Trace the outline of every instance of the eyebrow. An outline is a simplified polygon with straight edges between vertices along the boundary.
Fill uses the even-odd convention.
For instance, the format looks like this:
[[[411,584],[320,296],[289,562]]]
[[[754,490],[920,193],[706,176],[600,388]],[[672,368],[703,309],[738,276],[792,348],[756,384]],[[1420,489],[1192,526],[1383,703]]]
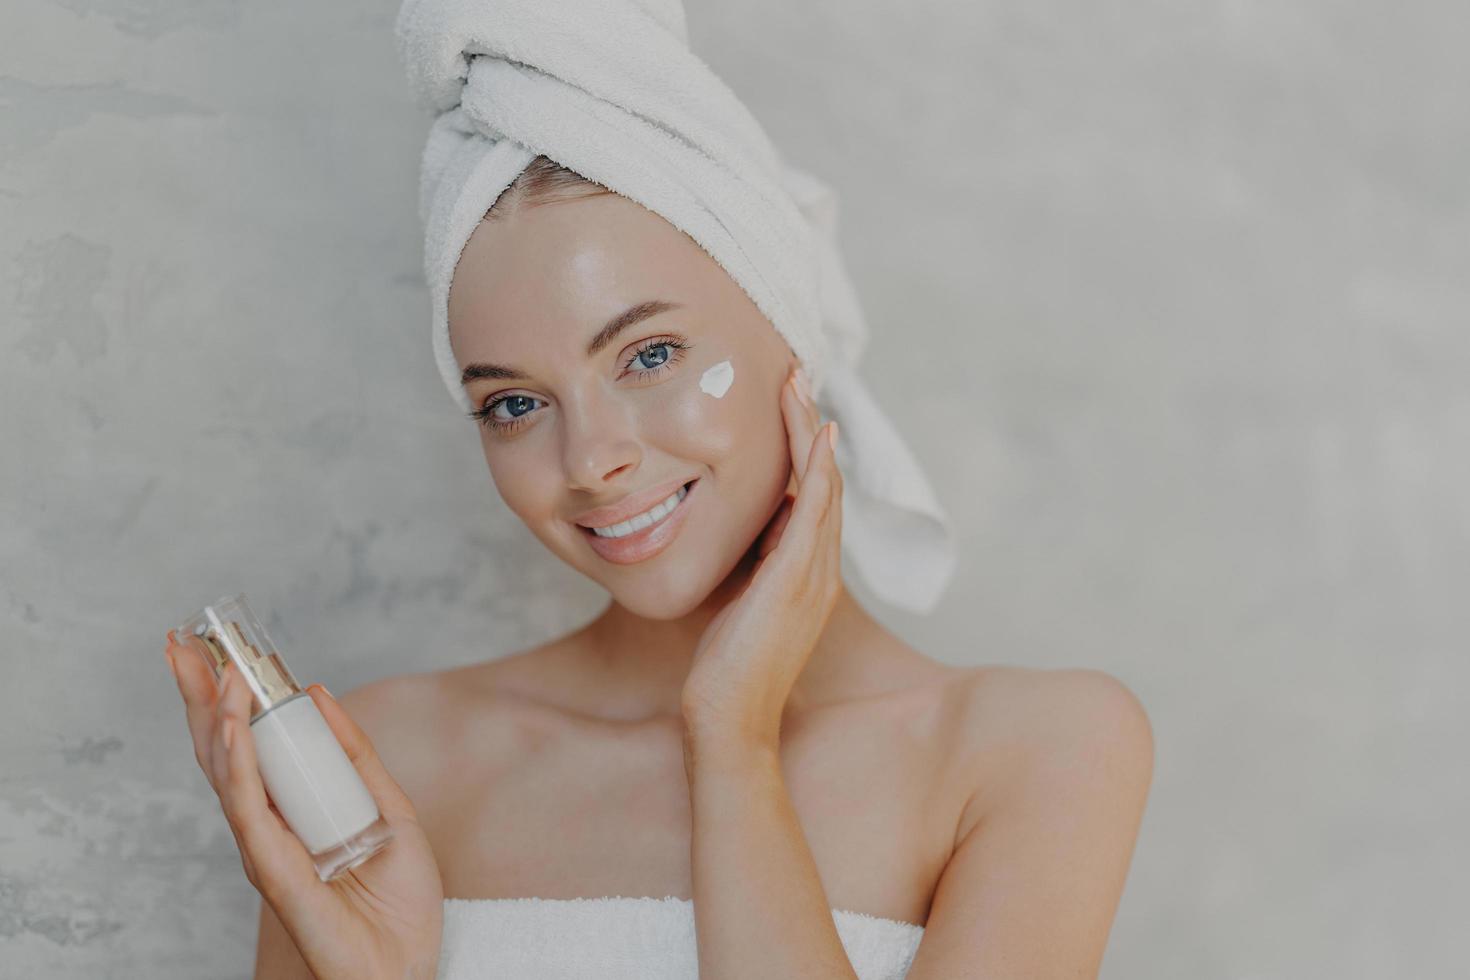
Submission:
[[[622,331],[663,312],[681,308],[681,304],[660,300],[649,300],[634,305],[611,319],[591,338],[586,348],[587,357],[593,357],[614,340]],[[530,376],[519,368],[485,362],[469,364],[462,372],[461,385],[466,387],[471,381],[483,379],[527,380]]]

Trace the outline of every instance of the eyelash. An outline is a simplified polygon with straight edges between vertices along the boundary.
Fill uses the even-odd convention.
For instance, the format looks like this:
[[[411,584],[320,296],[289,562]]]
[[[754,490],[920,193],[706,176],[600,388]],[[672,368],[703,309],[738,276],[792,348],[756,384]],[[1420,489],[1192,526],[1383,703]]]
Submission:
[[[640,371],[640,378],[645,379],[658,376],[667,368],[683,359],[692,346],[686,339],[675,335],[668,335],[649,339],[642,344],[632,353],[623,367],[626,372],[645,352],[667,346],[672,351],[662,364]],[[465,413],[483,427],[505,433],[518,429],[535,411],[529,411],[507,422],[494,418],[492,413],[500,403],[511,398],[532,397],[511,393],[494,396],[479,409]]]

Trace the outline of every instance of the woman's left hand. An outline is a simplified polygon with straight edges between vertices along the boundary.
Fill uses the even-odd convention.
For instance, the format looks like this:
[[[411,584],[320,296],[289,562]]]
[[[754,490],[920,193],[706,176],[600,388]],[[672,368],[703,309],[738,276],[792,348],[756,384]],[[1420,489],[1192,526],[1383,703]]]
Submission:
[[[794,500],[789,493],[759,538],[755,566],[740,594],[712,619],[699,641],[682,693],[683,712],[689,734],[753,740],[761,744],[778,745],[781,717],[794,684],[826,626],[841,591],[840,541],[842,510],[842,476],[834,460],[835,421],[819,427],[820,414],[805,388],[805,375],[795,371],[782,388],[781,398],[796,489]]]

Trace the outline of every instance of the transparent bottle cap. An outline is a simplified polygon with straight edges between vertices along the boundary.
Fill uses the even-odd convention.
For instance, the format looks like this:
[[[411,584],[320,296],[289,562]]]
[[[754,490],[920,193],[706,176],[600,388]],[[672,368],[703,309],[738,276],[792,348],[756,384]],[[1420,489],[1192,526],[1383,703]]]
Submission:
[[[179,643],[195,650],[211,669],[217,684],[222,682],[226,665],[233,662],[250,688],[253,696],[252,719],[303,691],[259,620],[250,608],[243,593],[223,597],[204,607],[176,628],[175,636]]]

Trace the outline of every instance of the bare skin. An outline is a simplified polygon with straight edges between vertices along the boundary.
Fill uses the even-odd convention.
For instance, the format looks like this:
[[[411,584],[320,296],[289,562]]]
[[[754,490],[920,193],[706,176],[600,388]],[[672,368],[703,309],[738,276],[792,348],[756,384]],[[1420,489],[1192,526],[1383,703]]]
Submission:
[[[591,624],[532,650],[454,670],[398,676],[366,685],[340,699],[408,801],[434,859],[443,895],[454,898],[694,896],[692,777],[686,685],[701,637],[750,577],[755,543],[778,522],[797,480],[795,432],[806,446],[817,427],[786,388],[796,359],[729,275],[683,234],[626,198],[610,196],[529,208],[478,228],[462,256],[450,302],[452,341],[461,366],[491,361],[520,368],[525,378],[473,378],[465,388],[477,407],[507,395],[492,417],[526,416],[513,430],[480,429],[483,451],[501,499],[554,554],[607,588],[612,601]],[[803,840],[829,906],[927,926],[908,978],[1096,975],[1122,889],[1152,772],[1152,739],[1141,705],[1121,683],[1097,671],[948,666],[908,647],[841,588],[780,713],[777,786],[751,768],[751,786],[794,811],[794,821],[768,823],[760,846]],[[686,521],[668,549],[644,561],[620,565],[597,554],[574,518],[641,489],[694,478]],[[281,918],[263,905],[257,977],[312,977]],[[678,304],[622,332],[592,358],[583,349],[598,327],[624,309],[655,298]],[[629,357],[672,334],[687,345],[662,371],[628,374]],[[737,379],[723,399],[699,394],[694,386],[706,366],[733,362]],[[437,938],[428,927],[400,944],[420,963]],[[797,868],[788,884],[809,884]]]
[[[376,742],[390,771],[415,774],[401,777],[437,854],[456,856],[440,865],[448,897],[691,896],[689,791],[684,777],[683,718],[644,700],[657,684],[611,698],[601,686],[609,676],[592,626],[551,644],[507,659],[444,673],[393,679],[355,691],[349,702],[353,714],[384,730]],[[950,853],[968,786],[950,768],[970,672],[940,664],[909,650],[875,623],[849,597],[843,618],[871,639],[847,650],[855,665],[837,698],[784,720],[781,761],[834,906],[922,924],[926,919],[935,881]],[[447,715],[463,725],[424,724],[431,715]],[[893,796],[882,789],[906,782],[913,790]],[[401,707],[419,705],[426,715],[416,719]]]
[[[530,651],[455,670],[391,678],[358,688],[343,698],[414,802],[438,862],[446,896],[460,898],[647,896],[691,898],[689,790],[684,778],[681,717],[658,709],[646,686],[606,690],[607,667],[588,628]],[[869,644],[848,648],[854,662],[845,696],[786,722],[781,766],[832,907],[931,926],[909,975],[915,979],[937,933],[929,919],[936,887],[956,848],[987,816],[1023,809],[1036,799],[1017,774],[1027,758],[1065,759],[1074,743],[1048,730],[1048,719],[1067,709],[1105,725],[1137,723],[1124,697],[1110,704],[1112,679],[1091,671],[947,666],[916,652],[874,623]],[[1062,870],[1052,885],[1073,900],[1055,912],[1084,922],[1074,953],[1056,919],[1027,922],[1023,938],[1098,961],[1085,975],[1095,977],[1130,860],[1150,767],[1137,747],[1130,775],[1111,784],[1119,819],[1111,824],[1097,811],[1092,835],[1078,842],[1104,869],[1090,890]],[[263,905],[257,977],[311,977],[268,906]],[[1015,859],[993,861],[998,873],[1013,865],[1041,891],[1047,862],[1031,855],[1056,847],[1043,827],[993,835],[996,850],[1014,850]],[[932,976],[1063,976],[1044,967],[986,969],[976,952],[973,972]],[[1049,791],[1066,799],[1077,791],[1078,780],[1061,780]],[[1028,895],[1017,881],[1011,900],[1022,907]],[[1001,909],[992,913],[997,934],[1006,928]],[[856,603],[845,603],[859,621],[867,617]]]

